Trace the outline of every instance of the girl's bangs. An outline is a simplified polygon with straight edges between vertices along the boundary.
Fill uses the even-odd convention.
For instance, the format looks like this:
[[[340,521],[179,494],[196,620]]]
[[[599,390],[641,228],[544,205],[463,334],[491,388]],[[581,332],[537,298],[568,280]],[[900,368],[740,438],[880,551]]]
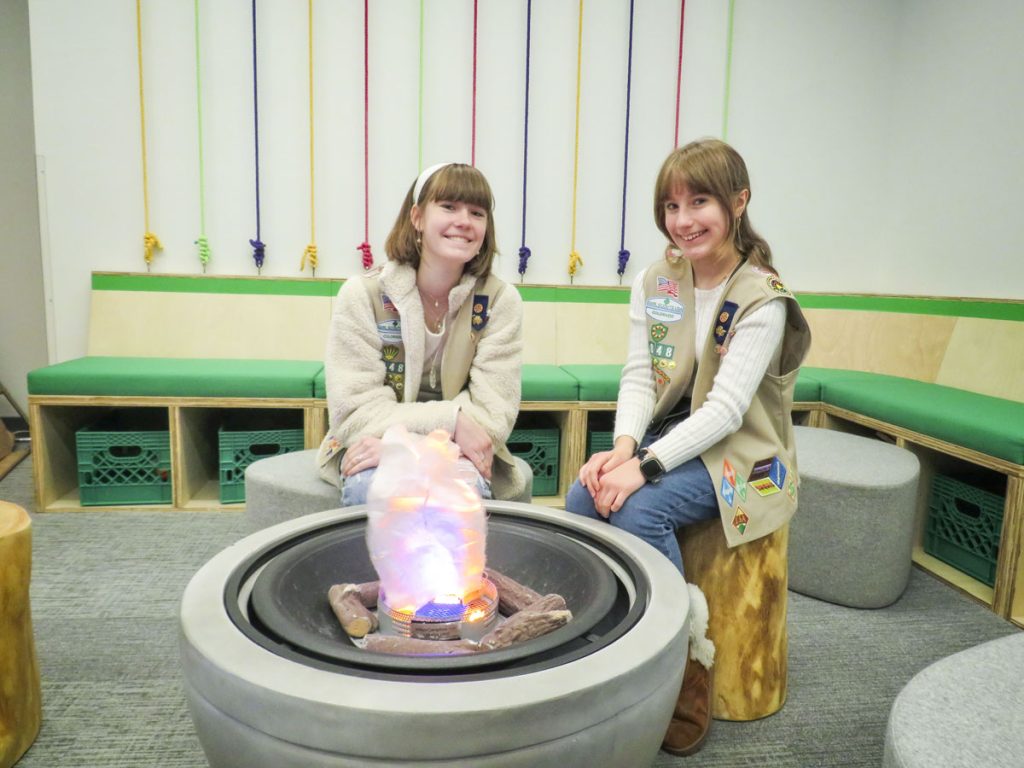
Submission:
[[[450,165],[436,172],[431,179],[424,202],[440,200],[455,202],[462,202],[483,208],[489,212],[492,208],[491,191],[483,175],[472,166]]]

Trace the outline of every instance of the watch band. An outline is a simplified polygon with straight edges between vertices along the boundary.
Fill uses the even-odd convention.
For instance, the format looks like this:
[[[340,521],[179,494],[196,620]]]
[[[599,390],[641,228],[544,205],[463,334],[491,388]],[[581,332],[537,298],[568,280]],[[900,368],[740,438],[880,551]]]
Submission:
[[[654,483],[659,481],[666,471],[661,461],[646,448],[643,448],[638,451],[637,456],[640,460],[640,470],[645,479],[649,482]]]

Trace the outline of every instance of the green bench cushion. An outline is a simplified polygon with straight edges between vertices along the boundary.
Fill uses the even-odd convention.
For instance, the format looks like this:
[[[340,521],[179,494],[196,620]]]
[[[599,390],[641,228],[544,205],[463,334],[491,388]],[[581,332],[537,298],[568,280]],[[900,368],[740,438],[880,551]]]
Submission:
[[[521,400],[526,401],[577,401],[579,397],[579,389],[576,379],[555,365],[527,364],[522,366],[522,387]]]
[[[314,392],[314,397],[322,399],[326,399],[326,392],[325,369],[321,365],[321,369],[314,378],[313,386]]]
[[[193,397],[288,398],[308,398],[313,396],[313,380],[323,363],[316,361],[152,358],[91,356],[76,359],[32,371],[28,374],[28,392],[34,395]]]
[[[617,401],[619,385],[623,365],[576,364],[560,366],[562,370],[571,375],[578,383],[580,401]]]
[[[854,371],[819,369],[822,373],[822,401],[832,405],[1018,464],[1024,464],[1024,403],[993,397],[945,386],[892,376]]]
[[[821,391],[822,371],[828,369],[822,369],[810,367],[802,367],[799,371],[795,386],[794,397],[794,402],[819,402],[821,399]]]

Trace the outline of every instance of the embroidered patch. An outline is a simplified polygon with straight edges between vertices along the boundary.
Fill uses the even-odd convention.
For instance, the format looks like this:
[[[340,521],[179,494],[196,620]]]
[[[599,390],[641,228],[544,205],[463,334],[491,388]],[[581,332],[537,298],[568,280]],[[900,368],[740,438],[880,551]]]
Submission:
[[[745,530],[749,522],[749,518],[742,508],[738,507],[732,521],[732,525],[741,535],[745,533]]]
[[[718,317],[718,321],[714,329],[714,339],[716,346],[716,351],[722,354],[718,347],[726,344],[730,328],[734,320],[739,307],[737,304],[731,301],[726,301],[722,304]]]
[[[791,295],[790,292],[778,277],[774,275],[767,277],[767,285],[774,291],[782,295]]]
[[[760,496],[768,496],[779,492],[783,489],[787,473],[786,469],[777,456],[755,462],[754,466],[749,474],[748,482],[751,487],[755,489]]]
[[[477,332],[483,330],[486,326],[489,320],[489,314],[488,310],[489,304],[489,296],[484,294],[476,294],[473,298],[471,325],[474,331]]]
[[[652,369],[655,379],[657,385],[662,386],[669,384],[672,381],[670,377],[659,365],[662,361],[655,359],[652,362]]]
[[[678,282],[663,276],[658,276],[657,279],[656,289],[658,293],[664,293],[674,298],[678,299],[679,295],[679,291]]]
[[[386,344],[401,343],[401,321],[398,319],[392,319],[383,321],[376,323],[379,338]]]
[[[325,458],[329,459],[339,451],[341,447],[339,442],[335,437],[331,437],[328,442]]]
[[[672,359],[674,356],[675,347],[673,345],[657,343],[652,341],[649,344],[649,350],[652,358],[657,358]]]
[[[794,481],[790,478],[787,488],[787,493],[791,501],[796,502],[796,498],[797,490]]]
[[[723,477],[720,490],[721,496],[730,508],[734,505],[735,490],[734,486],[729,482],[728,478]]]
[[[398,312],[397,308],[389,296],[385,294],[381,294],[381,301],[384,311],[397,314]]]
[[[394,360],[398,355],[400,351],[399,347],[391,345],[385,345],[382,349],[382,359],[386,361]]]
[[[723,462],[723,477],[732,485],[736,486],[736,476],[734,468],[726,458]]]
[[[737,474],[736,477],[736,488],[739,496],[742,501],[747,501],[747,484],[745,479],[741,475]]]
[[[678,301],[669,297],[657,297],[646,300],[646,314],[653,319],[666,323],[676,322],[682,319],[684,310],[683,305]]]
[[[667,326],[657,323],[650,326],[650,337],[652,341],[659,342],[666,338],[668,331]]]

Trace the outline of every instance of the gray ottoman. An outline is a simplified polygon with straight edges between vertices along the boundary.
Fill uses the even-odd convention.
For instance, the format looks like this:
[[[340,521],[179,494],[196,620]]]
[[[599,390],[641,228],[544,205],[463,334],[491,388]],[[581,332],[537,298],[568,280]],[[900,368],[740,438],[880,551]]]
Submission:
[[[1019,768],[1024,762],[1024,633],[988,642],[937,661],[916,675],[897,696],[889,716],[883,759],[883,768]]]
[[[245,474],[246,514],[253,531],[307,514],[338,508],[340,504],[340,490],[321,479],[315,465],[316,448],[279,455],[254,462],[247,467]],[[531,490],[533,474],[529,465],[517,457],[513,457],[526,479],[526,490],[520,497],[510,501],[529,503],[532,497]]]
[[[803,594],[845,606],[861,608],[880,608],[900,598],[909,580],[919,468],[918,458],[910,451],[873,439],[824,429],[795,427],[800,483],[798,510],[790,524],[789,555],[789,588]]]

